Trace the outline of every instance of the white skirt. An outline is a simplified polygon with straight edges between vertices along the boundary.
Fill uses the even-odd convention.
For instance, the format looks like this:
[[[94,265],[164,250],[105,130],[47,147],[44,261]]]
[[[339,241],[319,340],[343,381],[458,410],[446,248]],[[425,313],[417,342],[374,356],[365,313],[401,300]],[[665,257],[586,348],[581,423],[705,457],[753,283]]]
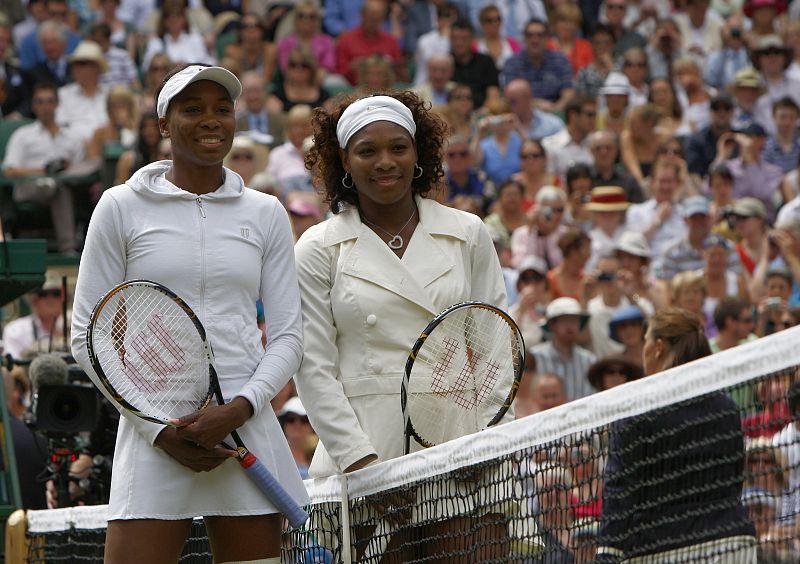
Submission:
[[[211,472],[195,472],[177,462],[162,450],[151,445],[139,435],[126,417],[120,417],[112,474],[112,481],[108,513],[108,520],[131,519],[156,519],[171,520],[188,519],[201,516],[236,516],[269,514],[278,512],[275,507],[248,477],[235,459],[229,459]],[[309,499],[295,463],[274,412],[268,406],[260,415],[252,418],[238,431],[246,446],[256,455],[299,505],[308,505]]]

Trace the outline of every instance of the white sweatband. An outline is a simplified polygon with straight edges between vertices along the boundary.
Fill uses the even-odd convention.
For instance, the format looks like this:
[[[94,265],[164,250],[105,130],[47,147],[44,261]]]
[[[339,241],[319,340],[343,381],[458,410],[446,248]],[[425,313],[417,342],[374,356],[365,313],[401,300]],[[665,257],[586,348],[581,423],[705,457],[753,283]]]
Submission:
[[[339,119],[336,132],[339,145],[342,149],[346,148],[351,138],[364,127],[376,121],[388,121],[401,126],[414,138],[416,130],[416,126],[411,110],[404,104],[395,98],[387,96],[370,96],[355,101],[346,108]]]

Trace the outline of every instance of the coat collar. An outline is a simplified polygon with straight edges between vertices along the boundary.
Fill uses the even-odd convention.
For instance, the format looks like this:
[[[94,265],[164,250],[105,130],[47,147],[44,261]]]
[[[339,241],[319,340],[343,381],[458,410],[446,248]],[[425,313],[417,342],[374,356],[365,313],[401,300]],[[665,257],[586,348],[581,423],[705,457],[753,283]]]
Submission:
[[[420,220],[417,229],[409,242],[402,261],[391,251],[384,241],[360,220],[357,208],[350,206],[328,222],[323,242],[325,247],[334,246],[346,241],[355,239],[353,247],[343,259],[342,273],[369,281],[413,302],[434,315],[438,314],[441,308],[437,308],[427,287],[456,266],[453,257],[449,256],[437,241],[438,237],[451,237],[465,242],[468,234],[458,216],[460,212],[444,206],[432,200],[416,197]]]

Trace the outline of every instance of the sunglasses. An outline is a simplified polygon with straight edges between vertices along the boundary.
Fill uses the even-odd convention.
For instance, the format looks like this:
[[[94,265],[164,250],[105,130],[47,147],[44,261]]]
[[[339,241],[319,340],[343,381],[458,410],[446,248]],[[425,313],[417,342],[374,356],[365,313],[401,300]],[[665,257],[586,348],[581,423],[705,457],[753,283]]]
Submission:
[[[521,159],[525,160],[532,159],[536,159],[543,158],[544,154],[541,152],[538,152],[534,153],[523,153],[520,155]]]
[[[311,69],[311,65],[305,62],[294,61],[290,61],[288,64],[289,69],[290,68],[298,68]]]
[[[254,160],[254,156],[252,154],[246,153],[238,153],[231,156],[232,161],[233,160],[243,160],[250,161]]]
[[[242,23],[240,27],[244,29],[247,29],[260,28],[260,24],[253,22],[249,22],[251,23]]]
[[[502,18],[498,17],[488,17],[480,20],[480,23],[489,24],[496,23],[500,23]]]
[[[318,15],[315,13],[306,13],[300,12],[296,14],[296,19],[307,20],[313,20],[317,19]]]
[[[52,97],[34,97],[32,100],[33,103],[40,104],[55,104],[56,102],[56,98]]]
[[[647,67],[647,63],[642,61],[641,62],[631,61],[626,61],[624,64],[625,66],[630,67],[643,68]]]
[[[722,111],[723,112],[729,112],[733,111],[733,107],[732,106],[724,105],[715,105],[717,106],[712,106],[710,107],[711,111],[718,112]]]
[[[527,38],[541,38],[545,36],[545,32],[541,31],[542,32],[536,31],[525,31],[523,35]]]
[[[544,281],[545,277],[537,273],[530,273],[528,274],[524,274],[519,277],[519,282],[523,284],[538,283]]]
[[[40,290],[35,293],[39,297],[56,297],[61,298],[61,290],[57,289],[53,289],[49,290]]]
[[[448,151],[446,155],[450,158],[466,158],[469,154],[469,150],[464,150],[460,151]]]

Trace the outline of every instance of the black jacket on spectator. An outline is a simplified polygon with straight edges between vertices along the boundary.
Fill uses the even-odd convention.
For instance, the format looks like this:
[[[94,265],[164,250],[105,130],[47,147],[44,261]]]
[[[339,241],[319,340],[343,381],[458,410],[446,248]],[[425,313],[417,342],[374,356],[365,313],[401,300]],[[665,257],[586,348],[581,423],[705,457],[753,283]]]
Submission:
[[[719,136],[714,135],[710,126],[706,126],[690,136],[686,140],[684,149],[689,173],[701,175],[701,177],[706,175],[711,164],[717,156],[717,141]]]
[[[487,89],[491,86],[499,87],[499,74],[492,58],[488,55],[480,53],[473,53],[469,63],[465,64],[461,64],[456,60],[452,80],[454,82],[468,85],[472,91],[474,106],[476,109],[482,107],[485,101]]]
[[[63,77],[57,76],[51,69],[47,62],[43,62],[37,64],[28,71],[34,84],[42,82],[51,83],[60,87],[72,82],[68,68]]]
[[[741,502],[744,465],[744,442],[738,406],[728,395],[718,392],[688,400],[679,404],[615,422],[610,427],[608,459],[604,470],[603,507],[598,547],[610,547],[622,553],[615,557],[597,557],[602,562],[653,554],[710,541],[742,535],[755,537],[755,531]]]
[[[30,100],[32,92],[32,83],[29,75],[16,66],[8,62],[1,62],[5,76],[5,85],[6,97],[1,106],[2,116],[7,116],[14,112],[18,112],[26,117],[32,117]]]

